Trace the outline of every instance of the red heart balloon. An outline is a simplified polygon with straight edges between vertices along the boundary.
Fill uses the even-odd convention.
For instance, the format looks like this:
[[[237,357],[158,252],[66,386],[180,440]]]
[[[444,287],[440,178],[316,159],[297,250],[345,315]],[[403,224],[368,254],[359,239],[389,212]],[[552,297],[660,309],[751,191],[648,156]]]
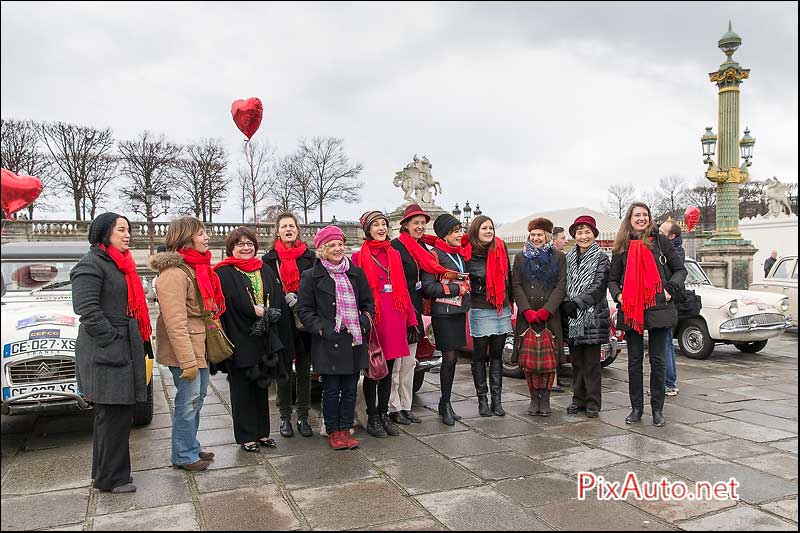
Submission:
[[[2,208],[7,218],[18,211],[28,206],[36,200],[42,191],[43,186],[41,181],[35,177],[23,175],[19,176],[3,168],[0,184]]]
[[[262,120],[263,112],[263,105],[259,98],[250,98],[246,100],[235,100],[232,105],[231,112],[234,121],[240,131],[249,139],[255,134],[259,127]]]
[[[687,206],[684,217],[684,221],[686,225],[686,229],[690,232],[695,226],[698,222],[700,218],[700,211],[697,207],[693,206]]]

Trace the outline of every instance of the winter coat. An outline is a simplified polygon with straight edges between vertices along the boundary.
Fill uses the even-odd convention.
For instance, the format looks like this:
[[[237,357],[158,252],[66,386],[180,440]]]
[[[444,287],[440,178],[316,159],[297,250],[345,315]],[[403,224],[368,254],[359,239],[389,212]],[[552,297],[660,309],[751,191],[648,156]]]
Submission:
[[[467,313],[470,307],[470,294],[465,294],[462,298],[461,306],[458,306],[436,302],[435,298],[441,298],[458,295],[459,291],[459,284],[452,282],[447,284],[449,291],[449,295],[445,293],[444,287],[434,274],[422,271],[423,297],[434,299],[432,306],[431,317],[447,317],[457,315],[463,315]],[[459,271],[459,267],[449,254],[439,249],[434,249],[439,263],[445,268],[455,271]],[[466,271],[466,260],[463,267]]]
[[[686,254],[685,250],[683,247],[683,239],[681,235],[676,235],[671,241],[676,251],[681,259],[685,262]]]
[[[409,345],[407,341],[407,332],[408,328],[419,324],[416,317],[416,311],[413,305],[408,305],[404,312],[394,308],[393,297],[394,291],[407,291],[407,285],[398,287],[393,284],[391,293],[383,292],[378,293],[381,306],[381,315],[375,325],[385,360],[391,360],[410,355]],[[389,264],[387,250],[379,250],[375,257],[379,263],[385,267]],[[378,273],[378,286],[380,287],[389,282],[389,277],[385,271],[376,265]],[[361,250],[353,254],[352,259],[353,264],[360,267],[362,259]],[[362,260],[373,261],[368,256]],[[373,298],[377,297],[373,292]]]
[[[196,275],[193,269],[186,264],[189,273],[177,265],[185,264],[182,256],[176,252],[162,252],[151,256],[148,261],[151,268],[159,273],[156,282],[156,288],[160,310],[156,325],[157,360],[162,365],[184,369],[192,367],[207,368],[205,344],[205,327],[201,314],[200,303],[197,298],[195,285]]]
[[[294,342],[294,347],[295,353],[306,353],[310,352],[311,346],[311,337],[309,333],[298,330],[295,324],[293,315],[290,320]],[[262,256],[262,261],[269,266],[283,289],[283,283],[280,277],[280,260],[276,249],[271,249]],[[315,254],[311,249],[307,249],[296,261],[300,274],[312,267],[316,258]],[[296,314],[296,305],[295,308],[289,308],[292,315]]]
[[[127,316],[128,300],[127,283],[125,277],[107,253],[96,246],[92,246],[71,271],[73,310],[81,318],[75,348],[77,383],[86,400],[99,404],[130,405],[146,401],[147,389],[144,344],[140,334],[137,319]]]
[[[610,312],[606,295],[610,265],[610,261],[605,253],[601,253],[594,274],[592,283],[581,293],[574,298],[570,299],[566,290],[569,286],[565,287],[565,301],[573,301],[581,311],[594,306],[593,319],[594,325],[585,325],[583,336],[569,338],[569,342],[578,345],[600,345],[608,343],[610,331]],[[568,317],[564,316],[562,320],[565,329],[568,333]],[[580,267],[581,256],[578,260],[578,267]]]
[[[269,301],[269,308],[279,309],[282,313],[279,322],[269,327],[267,333],[261,336],[250,336],[251,328],[258,318],[253,307],[252,290],[249,279],[233,266],[229,265],[216,270],[219,277],[226,304],[226,310],[220,317],[224,331],[234,345],[233,355],[222,366],[222,370],[249,368],[257,366],[265,355],[270,354],[275,364],[270,366],[269,376],[264,376],[271,380],[277,379],[289,366],[294,353],[291,319],[284,295],[275,275],[267,265],[261,266],[261,277],[264,289],[264,299]]]
[[[541,332],[546,325],[556,339],[557,359],[557,364],[564,364],[566,360],[561,319],[559,310],[565,294],[566,280],[566,261],[564,253],[554,249],[553,252],[558,264],[559,276],[555,286],[547,289],[540,285],[526,280],[523,274],[526,259],[522,251],[518,252],[515,256],[512,271],[512,289],[514,301],[517,306],[517,316],[514,333],[515,337],[513,357],[518,360],[520,340],[529,326],[536,332]],[[531,325],[524,319],[524,312],[529,309],[537,310],[543,308],[551,313],[545,325],[539,323]]]
[[[422,312],[423,304],[422,275],[423,271],[419,266],[416,261],[399,238],[396,238],[391,241],[391,246],[400,253],[408,290],[416,316],[418,325],[422,328]],[[427,249],[424,243],[420,242],[420,246]]]
[[[476,309],[496,309],[495,305],[488,302],[486,298],[486,276],[487,256],[473,253],[471,258],[466,265],[466,269],[470,277],[471,290],[470,294],[471,298],[470,303],[471,308]],[[506,293],[503,306],[509,306],[513,298],[511,274],[510,266],[506,278]]]
[[[651,235],[653,246],[651,250],[661,279],[662,289],[666,289],[673,297],[683,291],[687,272],[683,262],[669,239],[656,231]],[[677,324],[678,316],[677,311],[672,301],[666,302],[663,290],[656,294],[656,305],[644,310],[645,329],[664,328],[672,328]],[[619,302],[618,298],[622,293],[628,254],[626,249],[623,253],[613,253],[609,274],[608,289],[614,301]],[[618,304],[617,325],[627,332],[632,330],[624,324],[624,317]]]
[[[367,333],[362,328],[363,344],[353,347],[353,336],[346,331],[334,332],[336,309],[336,289],[334,280],[318,258],[312,268],[302,273],[296,308],[301,321],[311,336],[311,360],[314,371],[320,374],[347,375],[357,374],[368,366]],[[372,293],[363,270],[352,264],[346,274],[351,285],[360,311],[374,316],[374,302]]]

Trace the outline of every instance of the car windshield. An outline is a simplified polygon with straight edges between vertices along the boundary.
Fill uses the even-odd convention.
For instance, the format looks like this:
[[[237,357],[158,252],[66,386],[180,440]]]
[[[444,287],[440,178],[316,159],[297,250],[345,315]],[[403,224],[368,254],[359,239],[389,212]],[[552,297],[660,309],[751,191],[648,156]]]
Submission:
[[[685,283],[688,285],[712,285],[711,283],[698,263],[691,261],[686,261],[685,266],[687,270],[687,277]]]
[[[48,286],[58,290],[71,290],[69,272],[77,263],[78,259],[61,261],[57,260],[2,260],[2,274],[3,292],[29,292],[35,289],[42,289],[47,290]]]

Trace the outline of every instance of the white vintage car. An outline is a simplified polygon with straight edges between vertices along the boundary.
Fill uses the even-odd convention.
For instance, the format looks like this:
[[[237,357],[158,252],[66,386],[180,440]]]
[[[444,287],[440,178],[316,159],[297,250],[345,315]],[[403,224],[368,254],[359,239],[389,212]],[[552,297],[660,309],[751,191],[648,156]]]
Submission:
[[[5,243],[2,247],[2,313],[0,337],[3,349],[1,373],[2,385],[2,414],[7,415],[26,413],[52,413],[91,408],[91,404],[84,400],[76,382],[75,365],[75,342],[77,337],[79,321],[72,308],[70,271],[89,248],[88,242]],[[148,402],[137,404],[133,422],[138,425],[149,424],[153,415],[152,360],[147,359]]]
[[[749,288],[752,290],[770,292],[783,295],[789,297],[790,311],[793,328],[798,326],[798,257],[794,255],[792,256],[785,256],[778,259],[768,274],[763,280],[751,284]]]
[[[699,264],[695,260],[687,259],[685,263],[688,273],[685,288],[693,290],[701,297],[702,308],[699,317],[680,319],[674,333],[683,354],[694,359],[705,359],[712,353],[716,344],[732,344],[741,351],[747,353],[755,353],[763,349],[767,344],[768,339],[778,336],[791,326],[791,317],[787,314],[790,308],[789,301],[786,296],[764,292],[718,288],[713,286]]]

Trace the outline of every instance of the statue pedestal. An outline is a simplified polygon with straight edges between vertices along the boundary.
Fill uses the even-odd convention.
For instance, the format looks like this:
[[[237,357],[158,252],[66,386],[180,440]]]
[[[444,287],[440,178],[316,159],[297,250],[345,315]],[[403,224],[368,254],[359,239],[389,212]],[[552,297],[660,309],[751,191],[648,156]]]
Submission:
[[[390,238],[396,238],[400,232],[400,222],[403,217],[406,208],[409,204],[405,203],[387,215],[390,227]],[[426,233],[429,234],[434,235],[433,226],[433,222],[440,215],[449,212],[435,205],[429,206],[422,206],[422,209],[432,218],[426,227]]]
[[[716,286],[731,289],[747,289],[753,279],[753,256],[758,250],[748,241],[740,241],[736,243],[718,243],[710,240],[697,250],[697,257],[711,281]]]

